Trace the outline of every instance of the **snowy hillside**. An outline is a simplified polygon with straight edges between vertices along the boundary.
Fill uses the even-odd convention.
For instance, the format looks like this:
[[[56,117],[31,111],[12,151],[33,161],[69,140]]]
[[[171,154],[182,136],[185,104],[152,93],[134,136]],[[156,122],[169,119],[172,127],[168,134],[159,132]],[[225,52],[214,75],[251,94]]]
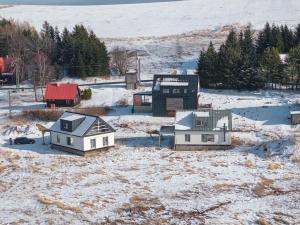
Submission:
[[[292,25],[299,23],[300,11],[300,4],[299,0],[214,0],[188,0],[182,1],[140,4],[114,5],[84,6],[16,6],[0,9],[0,16],[7,18],[12,18],[29,22],[40,30],[42,23],[46,20],[60,28],[66,27],[71,28],[76,24],[83,24],[94,30],[96,34],[102,37],[129,37],[160,36],[183,33],[196,30],[211,29],[213,30],[225,25],[236,23],[244,25],[250,22],[257,28],[261,28],[266,21],[277,23],[284,23]]]

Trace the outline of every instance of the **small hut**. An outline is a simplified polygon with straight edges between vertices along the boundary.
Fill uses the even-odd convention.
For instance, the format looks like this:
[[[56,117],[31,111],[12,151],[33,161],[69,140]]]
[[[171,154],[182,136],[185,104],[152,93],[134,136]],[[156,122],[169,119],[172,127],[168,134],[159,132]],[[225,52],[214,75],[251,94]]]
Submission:
[[[138,78],[138,74],[136,70],[132,70],[128,71],[125,75],[126,87],[127,90],[135,90],[137,88]]]

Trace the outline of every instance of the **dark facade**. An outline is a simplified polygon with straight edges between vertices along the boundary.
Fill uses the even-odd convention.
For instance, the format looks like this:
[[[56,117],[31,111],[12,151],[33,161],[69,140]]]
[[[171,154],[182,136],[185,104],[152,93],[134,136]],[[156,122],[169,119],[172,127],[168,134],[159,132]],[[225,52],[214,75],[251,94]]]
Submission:
[[[46,100],[47,106],[48,107],[73,107],[79,104],[80,103],[80,99],[79,97],[73,100],[62,100],[64,99],[60,100],[61,99]]]
[[[0,84],[3,85],[7,85],[16,84],[16,77],[14,73],[4,73],[0,74]]]
[[[192,110],[197,109],[198,105],[198,91],[199,81],[197,75],[154,75],[152,91],[152,110],[153,116],[159,116],[163,117],[168,116],[175,116],[176,110]]]
[[[62,119],[60,120],[61,124],[61,130],[69,132],[73,132],[82,122],[83,120],[84,122],[85,117],[81,117],[73,120],[68,120]]]

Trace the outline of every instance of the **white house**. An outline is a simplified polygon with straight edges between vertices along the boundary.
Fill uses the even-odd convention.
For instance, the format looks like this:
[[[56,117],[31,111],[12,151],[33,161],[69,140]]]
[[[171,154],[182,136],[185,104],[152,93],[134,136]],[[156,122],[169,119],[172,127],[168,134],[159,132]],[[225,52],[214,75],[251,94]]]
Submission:
[[[114,136],[115,130],[107,123],[104,120],[97,116],[88,115],[70,112],[65,112],[60,118],[50,129],[50,133],[51,147],[60,150],[80,155],[84,155],[92,152],[114,146]]]
[[[175,128],[175,150],[190,150],[213,149],[222,149],[226,148],[231,145],[232,118],[231,111],[229,110],[223,110],[203,109],[199,111],[176,111]]]

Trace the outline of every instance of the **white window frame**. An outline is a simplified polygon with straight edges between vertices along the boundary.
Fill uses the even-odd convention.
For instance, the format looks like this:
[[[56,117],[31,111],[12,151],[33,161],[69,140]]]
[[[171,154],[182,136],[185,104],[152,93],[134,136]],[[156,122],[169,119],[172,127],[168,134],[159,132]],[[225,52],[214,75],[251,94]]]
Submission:
[[[201,137],[202,142],[205,143],[210,143],[208,142],[213,143],[215,142],[215,135],[213,134],[202,134]],[[209,136],[211,139],[211,136],[213,140],[211,140],[213,141],[209,140]]]
[[[104,147],[109,145],[109,140],[108,136],[106,136],[102,138],[103,144]]]
[[[74,138],[72,137],[66,137],[67,143],[67,145],[72,146],[74,146]],[[71,142],[68,141],[69,139],[70,141]]]
[[[59,143],[60,143],[60,137],[58,133],[56,136],[56,142]]]
[[[185,134],[185,142],[191,142],[191,135],[189,134]]]
[[[95,139],[90,139],[90,145],[91,149],[96,149],[96,139],[94,138]]]

